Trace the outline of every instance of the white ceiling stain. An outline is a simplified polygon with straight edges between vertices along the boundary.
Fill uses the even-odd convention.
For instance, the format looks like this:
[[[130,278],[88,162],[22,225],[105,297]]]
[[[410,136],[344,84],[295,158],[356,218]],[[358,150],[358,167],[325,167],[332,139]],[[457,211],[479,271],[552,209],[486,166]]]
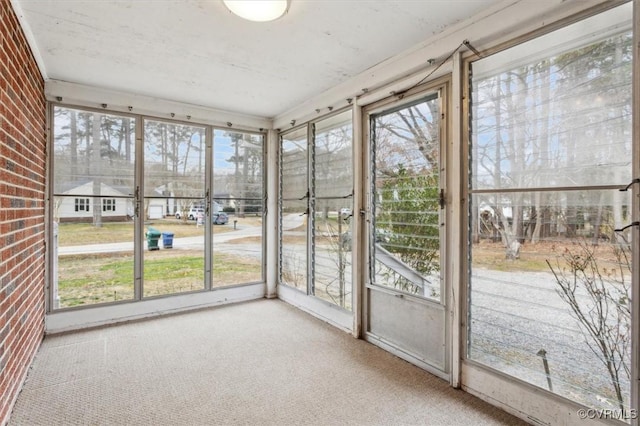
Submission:
[[[231,14],[219,0],[18,0],[35,40],[49,78],[269,118],[277,115],[324,91],[425,40],[449,26],[475,14],[497,0],[457,0],[443,1],[421,0],[376,1],[362,0],[291,0],[289,11],[283,18],[266,24],[244,21]]]

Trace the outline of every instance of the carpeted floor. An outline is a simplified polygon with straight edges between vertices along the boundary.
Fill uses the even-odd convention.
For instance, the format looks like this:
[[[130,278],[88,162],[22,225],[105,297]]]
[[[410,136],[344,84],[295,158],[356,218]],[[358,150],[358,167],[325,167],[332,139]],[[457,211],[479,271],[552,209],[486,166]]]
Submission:
[[[10,425],[361,425],[518,425],[524,423],[468,394],[450,387],[447,383],[372,345],[356,339],[278,300],[261,300],[127,324],[45,338],[10,419]]]

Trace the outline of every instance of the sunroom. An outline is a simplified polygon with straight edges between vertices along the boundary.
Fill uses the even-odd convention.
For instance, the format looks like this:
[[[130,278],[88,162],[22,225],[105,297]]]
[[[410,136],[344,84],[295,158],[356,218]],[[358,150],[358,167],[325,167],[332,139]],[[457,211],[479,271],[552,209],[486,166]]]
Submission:
[[[3,71],[18,75],[18,63],[32,61],[42,77],[42,119],[32,121],[46,130],[45,148],[35,161],[43,166],[44,191],[35,195],[11,181],[11,176],[37,180],[26,153],[11,147],[2,154],[7,164],[6,204],[16,214],[0,217],[8,248],[25,235],[16,233],[19,221],[43,226],[34,245],[42,244],[41,283],[21,292],[35,306],[23,317],[29,332],[6,328],[4,360],[14,367],[2,371],[4,409],[13,405],[42,338],[259,299],[279,299],[391,354],[532,424],[578,424],[585,421],[638,424],[638,293],[640,169],[638,63],[640,1],[414,1],[284,2],[283,16],[263,23],[237,17],[233,2],[10,1],[3,8]],[[38,87],[28,78],[3,78],[3,103],[14,105]],[[13,13],[32,59],[8,48]],[[20,279],[19,267],[6,266],[2,286],[8,296]],[[22,111],[2,110],[5,122],[17,122],[39,106],[27,103]],[[16,321],[17,300],[2,304],[9,325]],[[14,199],[42,200],[33,213]],[[33,341],[27,354],[17,356],[20,341]],[[19,171],[8,163],[26,161]]]

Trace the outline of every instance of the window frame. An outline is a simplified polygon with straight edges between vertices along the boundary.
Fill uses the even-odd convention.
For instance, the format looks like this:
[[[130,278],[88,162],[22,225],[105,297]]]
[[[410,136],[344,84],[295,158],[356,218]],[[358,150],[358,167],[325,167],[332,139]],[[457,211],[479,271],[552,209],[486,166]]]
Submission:
[[[54,284],[58,270],[56,261],[59,226],[55,219],[55,209],[51,201],[46,204],[46,238],[49,248],[46,261],[49,283],[45,300],[45,310],[47,314],[72,314],[77,311],[89,311],[103,312],[100,310],[112,306],[142,302],[169,297],[179,298],[194,293],[209,293],[221,295],[210,298],[222,297],[227,300],[226,292],[231,291],[242,293],[251,292],[254,285],[262,285],[266,282],[267,206],[267,197],[266,193],[268,165],[267,150],[268,134],[267,129],[254,129],[242,127],[234,128],[236,132],[253,134],[262,137],[261,160],[263,178],[261,184],[261,200],[262,207],[260,281],[243,282],[222,287],[211,286],[211,272],[205,272],[205,288],[188,292],[146,297],[142,296],[142,265],[145,247],[145,239],[143,225],[144,220],[142,206],[144,197],[141,192],[143,185],[144,167],[142,147],[143,137],[143,122],[149,120],[203,127],[206,133],[207,152],[211,152],[214,128],[227,131],[229,126],[217,125],[199,121],[181,120],[154,115],[134,113],[62,102],[62,100],[47,102],[47,121],[53,125],[55,109],[60,108],[89,113],[98,113],[131,119],[135,126],[135,142],[134,186],[135,192],[127,197],[102,196],[99,205],[102,211],[105,199],[122,199],[128,198],[132,200],[134,227],[134,252],[133,256],[136,261],[134,280],[135,295],[132,299],[111,301],[59,308],[56,299],[57,291]],[[59,197],[70,198],[74,195],[55,192],[55,165],[54,148],[48,151],[46,192],[49,200]],[[212,188],[213,168],[212,164],[205,169],[207,189]],[[76,195],[75,200],[83,199],[87,210],[82,211],[86,214],[91,212],[91,199]],[[48,134],[49,143],[53,146],[55,135],[53,126]],[[208,191],[207,201],[213,205],[212,193]],[[205,265],[212,260],[210,255],[205,260]],[[114,212],[118,203],[113,203]],[[211,266],[206,266],[207,271],[211,271]],[[74,202],[74,211],[78,204]],[[214,240],[210,237],[211,246]],[[144,309],[140,304],[140,308],[132,309]]]
[[[318,213],[315,208],[317,200],[322,200],[327,197],[316,198],[315,192],[316,186],[316,125],[326,120],[347,112],[351,112],[351,160],[354,161],[354,152],[356,142],[354,138],[354,115],[352,107],[345,107],[278,133],[278,219],[279,223],[277,236],[278,244],[278,261],[277,284],[312,297],[332,306],[345,311],[352,315],[356,301],[354,297],[357,293],[353,286],[358,285],[353,281],[356,274],[352,273],[351,292],[351,304],[352,308],[348,310],[321,298],[315,295],[315,240],[316,236],[315,225],[315,215],[310,212]],[[307,145],[306,152],[307,176],[307,194],[301,198],[306,200],[307,214],[309,218],[306,228],[307,248],[306,258],[307,264],[305,273],[307,285],[304,291],[296,287],[291,286],[285,283],[282,278],[283,266],[283,259],[282,240],[283,236],[282,209],[284,202],[300,200],[300,198],[283,198],[283,178],[282,171],[283,158],[282,145],[285,137],[290,134],[305,131]],[[354,197],[356,177],[355,173],[351,176],[352,188],[351,199],[355,201]],[[349,260],[355,271],[354,255],[352,250],[352,255]]]
[[[90,212],[90,206],[91,206],[89,198],[76,197],[74,201],[75,203],[75,212]]]
[[[533,398],[539,402],[548,402],[549,397],[558,403],[558,407],[553,409],[553,413],[569,413],[569,407],[574,407],[571,416],[575,415],[575,410],[581,405],[560,395],[553,393],[483,364],[474,361],[468,357],[468,336],[470,263],[468,250],[470,250],[472,234],[471,229],[470,153],[471,131],[471,63],[481,57],[485,57],[510,48],[586,19],[627,3],[632,3],[632,0],[620,0],[595,5],[572,15],[547,24],[529,33],[494,44],[479,52],[465,52],[460,55],[459,63],[462,83],[461,88],[461,129],[462,133],[461,160],[462,202],[461,206],[462,214],[460,224],[463,231],[461,243],[467,246],[467,251],[463,250],[460,262],[460,322],[454,325],[460,328],[459,340],[455,344],[459,344],[460,384],[473,393],[483,393],[492,388],[496,391],[494,399],[503,402],[509,399],[507,393],[516,390],[520,392],[524,391],[543,396]],[[631,410],[638,410],[638,378],[640,374],[638,367],[640,339],[640,297],[635,297],[632,302],[632,322],[631,337],[632,341],[631,402]],[[637,141],[640,130],[640,119],[634,109],[632,134],[633,142],[633,176],[637,176],[639,171],[640,145]],[[632,98],[634,105],[640,95],[640,84],[636,84],[640,61],[636,55],[632,69],[634,85],[634,94]],[[640,8],[637,1],[634,4],[634,21],[633,36],[635,46],[640,38],[638,20],[640,16]],[[640,296],[639,285],[639,267],[634,267],[632,293]],[[631,188],[634,192],[632,220],[638,220],[638,188]],[[522,410],[533,409],[531,403],[523,402],[512,405]],[[639,265],[640,251],[637,247],[633,252],[633,265]],[[605,185],[596,189],[617,189],[618,185]],[[631,419],[631,425],[640,425],[637,419]],[[638,239],[637,225],[633,235]],[[553,190],[561,190],[565,188],[553,188]],[[483,189],[475,192],[482,193]]]
[[[102,211],[105,212],[116,212],[116,199],[114,198],[103,198],[102,201]]]

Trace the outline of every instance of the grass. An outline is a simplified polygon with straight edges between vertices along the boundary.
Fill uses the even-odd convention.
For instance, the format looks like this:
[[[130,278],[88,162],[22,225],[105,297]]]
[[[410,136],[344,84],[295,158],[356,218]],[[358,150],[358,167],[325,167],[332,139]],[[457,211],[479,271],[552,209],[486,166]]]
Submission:
[[[134,233],[133,222],[118,222],[116,223],[106,223],[101,227],[95,227],[91,224],[79,223],[63,223],[59,224],[58,233],[58,242],[59,246],[71,246],[89,244],[103,243],[124,242],[133,241]]]
[[[306,245],[307,241],[307,236],[305,235],[288,235],[285,233],[282,238],[282,244],[285,245],[291,244],[292,245]]]
[[[134,238],[134,227],[133,222],[113,222],[105,223],[100,227],[96,227],[89,223],[59,223],[58,246],[72,246],[92,244],[101,244],[121,242],[131,242]],[[203,235],[204,231],[204,226],[196,226],[196,221],[187,221],[168,218],[145,223],[145,233],[149,226],[156,228],[161,232],[174,232],[174,238],[187,237]],[[257,217],[235,218],[230,216],[228,225],[213,225],[213,234],[223,233],[233,231],[233,222],[237,219],[237,226],[260,226],[261,218]]]
[[[160,252],[145,252],[144,269],[143,275],[144,279],[144,297],[184,292],[204,289],[204,259],[203,254],[186,256],[156,257],[165,253]]]
[[[60,256],[58,266],[59,273],[58,292],[61,307],[66,307],[134,299],[134,288],[133,257],[128,253],[112,253],[104,255],[86,255]],[[160,251],[156,252],[145,252],[144,267],[144,297],[204,289],[204,259],[201,252],[193,251],[176,252]],[[213,280],[216,287],[261,280],[262,267],[257,259],[248,260],[242,257],[217,252],[214,257]]]
[[[486,269],[496,270],[505,272],[514,270],[531,272],[544,271],[548,271],[548,266],[544,260],[549,257],[545,256],[532,249],[521,249],[520,258],[515,260],[505,258],[505,250],[501,243],[482,243],[479,245],[474,245],[472,261],[474,267],[480,267]]]
[[[568,239],[560,241],[545,241],[534,244],[526,243],[521,246],[519,259],[507,259],[505,255],[505,248],[501,242],[492,242],[485,240],[472,246],[472,263],[475,267],[506,272],[510,271],[521,272],[550,272],[547,259],[553,264],[560,258],[564,252],[569,251],[576,253],[580,253],[580,244],[584,242],[580,240],[573,241]],[[598,264],[605,271],[619,270],[613,250],[613,245],[606,243],[602,243],[597,247]]]
[[[133,258],[131,253],[110,253],[106,254],[87,254],[59,257],[59,294],[62,306],[72,306],[122,300],[130,300],[134,297],[133,286]],[[144,297],[204,289],[204,259],[201,251],[175,250],[144,251]],[[566,250],[575,251],[578,247],[576,242],[569,241],[543,242],[536,244],[526,244],[522,246],[519,259],[506,259],[503,243],[484,241],[473,245],[473,266],[493,270],[523,272],[550,272],[546,259],[553,262]],[[216,252],[214,256],[213,283],[214,287],[257,281],[262,279],[260,262],[256,259]],[[121,238],[130,241],[133,231],[132,223],[110,223],[100,228],[95,228],[89,224],[60,224],[61,238],[65,236],[68,246],[94,242],[110,242]],[[184,236],[202,235],[203,228],[188,224],[164,220],[161,226],[154,224],[161,231],[170,226],[175,235]],[[615,260],[610,244],[602,243],[598,250],[599,263],[607,270],[615,270]],[[306,243],[306,236],[284,234],[284,245]],[[261,237],[246,237],[233,243],[261,242]],[[213,226],[214,231],[232,229],[232,227]],[[318,237],[315,243],[320,244],[324,238]]]

